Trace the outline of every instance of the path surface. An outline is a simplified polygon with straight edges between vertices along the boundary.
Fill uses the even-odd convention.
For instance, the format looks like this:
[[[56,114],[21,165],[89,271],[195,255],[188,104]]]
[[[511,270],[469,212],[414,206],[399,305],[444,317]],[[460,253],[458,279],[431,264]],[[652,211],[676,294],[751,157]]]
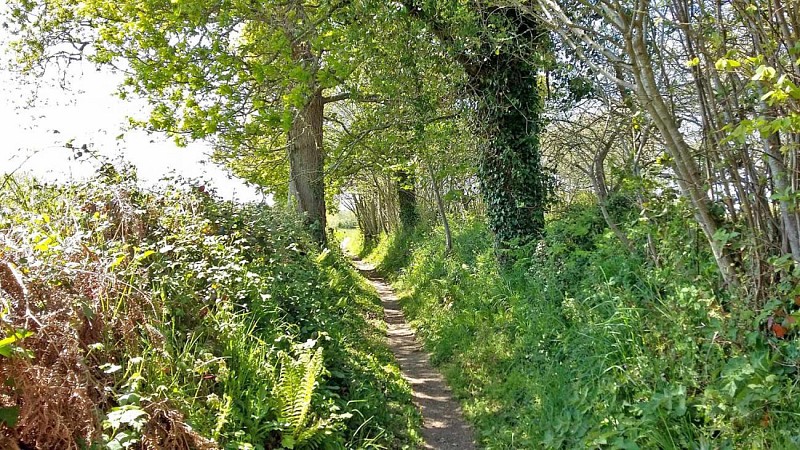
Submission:
[[[414,333],[406,322],[397,297],[391,287],[378,277],[372,266],[356,259],[355,264],[359,271],[370,280],[371,284],[377,289],[383,304],[385,314],[384,319],[388,326],[387,337],[388,343],[398,362],[404,377],[409,383],[413,391],[413,398],[424,419],[422,433],[425,449],[448,449],[471,450],[475,449],[472,430],[463,419],[459,404],[453,399],[452,394],[440,373],[431,366],[428,356],[416,341]]]

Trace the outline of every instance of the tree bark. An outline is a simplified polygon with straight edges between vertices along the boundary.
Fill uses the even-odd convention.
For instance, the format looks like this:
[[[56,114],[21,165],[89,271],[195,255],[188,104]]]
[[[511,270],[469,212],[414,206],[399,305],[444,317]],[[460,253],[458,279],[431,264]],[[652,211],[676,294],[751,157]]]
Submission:
[[[288,139],[290,170],[290,183],[298,211],[304,214],[304,221],[308,225],[315,240],[322,244],[326,244],[326,213],[324,187],[323,115],[324,104],[321,90],[315,90],[305,107],[299,111],[294,120],[288,135]]]
[[[793,213],[793,207],[785,197],[783,196],[792,190],[787,178],[787,171],[782,154],[780,149],[781,145],[778,134],[772,134],[763,141],[764,148],[768,164],[772,177],[775,193],[780,195],[779,203],[781,216],[784,229],[784,235],[788,242],[789,251],[796,262],[800,262],[800,240],[798,236],[798,225],[795,217]]]
[[[442,196],[441,197],[440,187],[433,170],[429,165],[428,169],[431,179],[432,186],[434,193],[439,214],[441,217],[445,235],[445,254],[450,254],[452,250],[452,236]]]

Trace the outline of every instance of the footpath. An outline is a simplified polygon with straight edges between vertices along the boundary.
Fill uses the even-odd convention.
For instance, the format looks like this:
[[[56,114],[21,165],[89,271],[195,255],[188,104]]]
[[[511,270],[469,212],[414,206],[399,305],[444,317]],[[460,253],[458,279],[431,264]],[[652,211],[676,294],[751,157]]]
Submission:
[[[416,340],[414,333],[406,321],[399,304],[398,297],[390,286],[376,274],[373,266],[355,259],[354,265],[370,282],[379,293],[384,309],[384,319],[388,326],[387,335],[388,343],[401,369],[403,376],[413,389],[413,400],[423,417],[423,429],[424,449],[448,449],[471,450],[476,449],[473,438],[473,431],[463,418],[459,404],[454,398],[442,375],[432,367],[428,355]]]

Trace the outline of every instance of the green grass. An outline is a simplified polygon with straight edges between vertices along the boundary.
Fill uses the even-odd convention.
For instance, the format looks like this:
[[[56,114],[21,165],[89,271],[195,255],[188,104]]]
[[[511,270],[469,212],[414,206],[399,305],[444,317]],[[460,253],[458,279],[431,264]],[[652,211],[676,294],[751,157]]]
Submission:
[[[365,259],[369,257],[375,261],[374,251],[380,243],[372,240],[366,241],[358,229],[348,228],[336,228],[334,234],[335,238],[340,244],[340,248],[347,256]]]
[[[543,243],[515,252],[516,264],[503,269],[496,264],[491,237],[480,221],[454,224],[454,254],[445,258],[440,229],[391,236],[380,243],[371,256],[401,291],[404,311],[461,400],[467,418],[475,424],[482,445],[490,449],[543,448],[800,448],[800,403],[797,394],[798,345],[796,340],[781,340],[761,329],[766,312],[749,310],[747,301],[728,292],[719,292],[711,258],[685,236],[678,223],[682,211],[672,210],[669,221],[645,230],[640,223],[628,227],[633,236],[655,233],[663,266],[658,269],[640,257],[628,254],[605,228],[598,211],[590,205],[573,208],[550,220]]]
[[[344,251],[347,255],[360,256],[364,254],[364,242],[362,234],[356,229],[348,229],[336,228],[334,235],[336,240],[340,245],[341,250]]]

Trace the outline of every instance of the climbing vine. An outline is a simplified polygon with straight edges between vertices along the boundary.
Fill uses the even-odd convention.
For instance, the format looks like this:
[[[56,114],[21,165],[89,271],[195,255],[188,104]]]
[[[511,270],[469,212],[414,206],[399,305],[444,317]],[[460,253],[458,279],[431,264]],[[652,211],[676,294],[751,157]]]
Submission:
[[[488,23],[501,23],[513,39],[486,40],[492,44],[484,47],[492,53],[471,78],[479,98],[478,128],[486,137],[481,156],[478,173],[487,210],[489,226],[495,235],[496,248],[502,249],[512,242],[522,243],[540,237],[544,226],[544,213],[549,202],[552,178],[541,162],[539,135],[542,125],[542,99],[538,87],[539,55],[546,35],[541,33],[537,21],[512,9],[499,9],[489,12]],[[495,42],[505,42],[501,47]]]
[[[418,223],[419,215],[416,206],[415,174],[408,170],[398,170],[396,173],[396,180],[399,203],[399,213],[401,225],[407,229],[411,229]]]

